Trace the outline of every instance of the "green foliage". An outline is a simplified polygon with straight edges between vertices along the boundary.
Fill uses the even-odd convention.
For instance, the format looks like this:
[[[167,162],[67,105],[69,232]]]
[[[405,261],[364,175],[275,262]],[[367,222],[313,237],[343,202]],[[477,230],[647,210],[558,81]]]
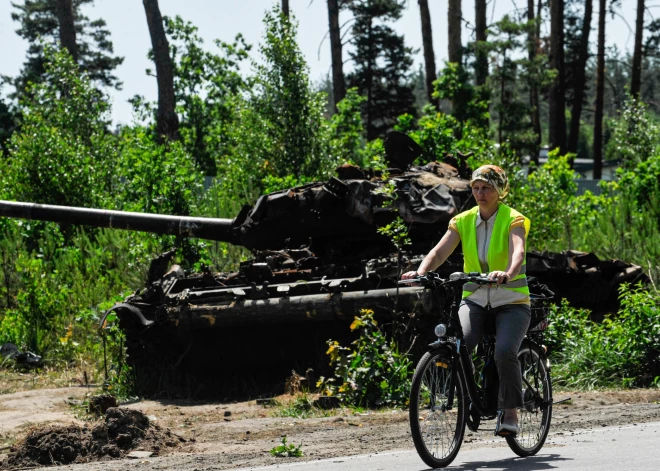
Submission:
[[[578,214],[580,218],[574,220],[570,231],[578,249],[586,251],[591,251],[606,259],[620,259],[642,266],[653,280],[660,280],[660,228],[658,224],[658,214],[660,214],[660,201],[658,195],[652,195],[649,203],[642,207],[632,198],[621,191],[614,196],[589,197],[589,205],[577,206],[582,208]],[[580,197],[576,202],[584,202],[588,198]]]
[[[633,169],[653,156],[660,156],[660,126],[650,115],[645,104],[633,98],[629,98],[624,104],[619,119],[613,121],[612,137],[607,149],[608,158],[620,159],[625,169]]]
[[[18,111],[6,100],[0,95],[0,160],[9,153],[8,145],[13,132],[17,129],[19,120]],[[0,93],[2,93],[2,84],[0,84]]]
[[[281,14],[279,7],[275,7],[265,15],[266,36],[265,41],[260,48],[264,64],[257,66],[257,74],[255,78],[256,93],[251,100],[252,111],[257,113],[261,121],[261,126],[257,129],[264,134],[269,144],[266,148],[260,149],[263,153],[261,157],[267,164],[264,168],[268,173],[281,177],[289,175],[302,176],[319,176],[334,168],[335,162],[328,162],[328,150],[325,137],[326,125],[323,116],[326,98],[324,94],[313,91],[309,79],[308,69],[296,40],[297,26],[294,20],[290,20]]]
[[[320,378],[318,383],[325,395],[336,396],[344,403],[356,406],[370,407],[395,406],[405,406],[408,401],[412,363],[406,354],[399,352],[394,340],[388,340],[373,318],[373,311],[364,309],[351,325],[351,331],[359,330],[360,336],[351,343],[352,347],[343,347],[337,341],[329,340],[327,353],[330,358],[330,364],[335,365],[334,378]]]
[[[527,241],[527,250],[561,250],[566,241],[565,236],[571,220],[578,208],[574,204],[574,198],[577,187],[574,181],[575,175],[568,163],[568,156],[559,157],[557,149],[549,154],[548,162],[529,175],[526,181],[520,187],[512,189],[511,197],[507,202],[531,220],[533,226]]]
[[[190,155],[194,156],[197,164],[206,175],[216,176],[216,159],[227,152],[226,128],[232,124],[235,118],[235,104],[236,96],[248,89],[248,85],[241,75],[239,69],[241,64],[247,57],[251,47],[245,43],[240,34],[231,45],[216,39],[215,44],[220,51],[216,54],[203,50],[203,42],[196,27],[177,16],[173,19],[164,17],[166,33],[169,39],[173,66],[175,94],[180,125],[179,130],[182,143]]]
[[[102,338],[102,350],[99,354],[103,355],[104,367],[104,379],[103,390],[112,394],[120,400],[125,400],[134,397],[134,393],[136,381],[135,375],[130,366],[126,363],[127,353],[124,332],[119,328],[118,319],[114,311],[106,319],[106,324],[98,333]],[[103,307],[107,308],[112,307],[110,303]]]
[[[360,112],[360,105],[365,102],[366,97],[359,95],[357,88],[350,88],[347,92],[345,98],[337,104],[337,112],[332,116],[330,125],[331,141],[331,150],[333,158],[340,164],[347,163],[362,165],[364,154],[362,150],[364,146],[364,140],[363,136],[364,132]]]
[[[274,416],[281,417],[287,417],[303,419],[313,417],[321,417],[328,416],[330,412],[319,408],[315,405],[312,397],[306,393],[302,393],[296,397],[296,398],[293,402],[274,411]]]
[[[613,121],[613,134],[610,144],[610,156],[621,159],[623,166],[617,172],[618,181],[613,188],[621,192],[624,198],[632,198],[640,207],[654,210],[657,196],[660,192],[660,126],[652,119],[644,105],[631,98],[624,106],[620,119]],[[656,216],[660,216],[660,212],[655,212]]]
[[[397,215],[397,217],[390,223],[377,228],[378,233],[389,238],[396,249],[400,251],[406,246],[411,244],[411,240],[409,237],[409,229],[401,217]],[[385,184],[374,190],[373,194],[378,195],[384,198],[382,205],[383,208],[390,208],[390,210],[395,211],[393,204],[397,197],[396,188],[396,183],[390,179],[388,174],[384,173],[381,179],[386,180]]]
[[[660,203],[660,132],[644,107],[637,102],[629,101],[619,120],[612,121],[614,132],[611,142],[618,144],[612,147],[623,160],[624,166],[617,171],[617,181],[601,184],[605,193],[600,196],[586,195],[576,198],[573,203],[574,210],[569,231],[578,249],[593,252],[602,257],[622,259],[643,266],[654,281],[660,276],[660,269],[657,262],[660,252],[659,229]]]
[[[24,0],[12,4],[15,10],[11,14],[12,20],[21,24],[16,33],[28,43],[27,59],[18,77],[10,80],[16,87],[15,97],[21,97],[29,89],[29,84],[41,82],[47,69],[45,65],[49,60],[47,48],[59,47],[59,25],[57,12],[58,0]],[[90,20],[83,12],[83,7],[93,4],[94,0],[76,0],[72,3],[78,53],[78,65],[94,82],[104,86],[120,88],[122,84],[112,72],[123,62],[123,58],[113,56],[113,45],[104,19]]]
[[[368,98],[362,105],[362,116],[368,141],[381,137],[394,125],[397,116],[406,113],[415,115],[414,105],[415,99],[413,91],[414,85],[412,78],[413,50],[405,45],[403,36],[396,33],[389,23],[398,20],[404,11],[406,1],[400,0],[382,0],[375,2],[368,0],[356,0],[346,3],[354,18],[351,43],[354,47],[348,53],[355,66],[353,72],[347,75],[346,80],[349,87],[356,87],[360,95]]]
[[[86,77],[82,75],[68,54],[51,48],[46,48],[44,53],[46,58],[44,81],[32,87],[29,95],[22,104],[23,123],[20,131],[14,133],[11,140],[9,158],[0,160],[0,195],[7,199],[64,205],[95,207],[103,207],[111,191],[111,176],[114,171],[115,149],[114,138],[106,132],[108,113],[108,105]]]
[[[445,67],[440,73],[434,84],[433,98],[452,101],[452,115],[459,123],[469,123],[476,127],[481,128],[487,127],[489,118],[489,98],[487,89],[482,87],[476,87],[470,83],[467,71],[457,63],[446,63]]]
[[[649,386],[660,374],[660,323],[658,319],[658,309],[660,305],[660,297],[657,292],[650,292],[637,286],[622,285],[620,292],[621,307],[616,316],[608,316],[601,324],[590,321],[588,312],[571,308],[564,304],[553,312],[547,338],[555,365],[553,369],[554,380],[558,385],[568,388],[590,389],[606,387],[640,387]]]
[[[0,315],[0,342],[10,341],[22,347],[44,355],[48,361],[72,361],[82,354],[93,356],[98,350],[98,337],[95,330],[104,302],[121,299],[120,293],[133,289],[143,284],[146,267],[139,265],[139,261],[132,257],[129,248],[133,246],[126,234],[121,235],[111,231],[103,231],[92,240],[81,228],[70,239],[69,244],[63,245],[63,237],[57,225],[49,223],[42,232],[42,238],[37,241],[38,252],[29,252],[22,246],[18,246],[18,252],[12,265],[2,266],[3,278],[7,279],[9,270],[16,271],[6,292],[7,306]],[[144,254],[139,254],[138,259],[148,261]],[[4,232],[8,240],[11,233]]]
[[[122,202],[123,209],[130,211],[178,215],[190,215],[194,210],[194,204],[202,190],[203,175],[197,168],[193,158],[185,150],[183,144],[174,142],[166,145],[157,144],[144,129],[139,127],[132,129],[124,128],[121,137],[121,159],[115,184],[118,189],[118,200]]]
[[[282,443],[270,450],[270,454],[277,457],[302,457],[303,453],[301,449],[302,443],[297,446],[292,444],[288,444],[286,436],[282,436]]]
[[[283,16],[277,7],[265,15],[266,33],[265,42],[260,48],[264,64],[255,67],[254,87],[251,94],[235,97],[233,111],[235,118],[226,126],[217,130],[226,142],[223,159],[218,163],[217,191],[213,192],[220,199],[207,204],[214,206],[223,217],[234,217],[243,204],[252,204],[263,191],[279,190],[289,185],[293,186],[328,177],[339,161],[340,155],[330,153],[331,132],[329,124],[324,118],[325,95],[313,91],[309,80],[307,67],[296,42],[296,24]],[[343,130],[339,125],[333,138],[338,142],[343,138]]]
[[[399,251],[404,249],[404,247],[411,244],[411,240],[409,236],[409,229],[401,217],[397,216],[397,218],[392,222],[384,226],[378,228],[377,232],[382,235],[389,237],[393,244]]]
[[[555,73],[547,67],[547,57],[538,53],[534,61],[530,61],[526,56],[516,53],[522,46],[526,46],[526,39],[530,29],[536,27],[536,22],[516,21],[506,14],[502,19],[489,28],[489,46],[493,71],[488,80],[488,84],[492,92],[491,106],[497,127],[497,140],[501,144],[507,141],[515,151],[537,152],[537,141],[540,137],[533,131],[529,101],[529,90],[535,86],[539,89],[548,84]]]
[[[481,161],[495,162],[497,154],[496,148],[488,137],[488,130],[472,123],[471,121],[463,122],[458,121],[454,116],[437,111],[433,106],[426,106],[416,126],[412,126],[407,120],[400,121],[396,129],[407,133],[423,148],[423,155],[419,158],[426,162],[431,161],[444,161],[448,154],[455,155],[459,152],[466,154],[472,153]]]

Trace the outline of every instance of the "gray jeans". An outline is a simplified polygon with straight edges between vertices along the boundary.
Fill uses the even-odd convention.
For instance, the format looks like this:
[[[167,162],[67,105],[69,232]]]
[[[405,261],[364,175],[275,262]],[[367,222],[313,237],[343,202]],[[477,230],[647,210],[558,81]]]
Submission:
[[[518,356],[518,352],[531,320],[531,311],[530,306],[522,304],[507,304],[489,310],[477,304],[463,300],[459,309],[459,316],[464,335],[464,341],[470,353],[477,346],[483,334],[484,322],[488,316],[495,316],[496,335],[495,352],[495,360],[499,377],[498,408],[503,409],[522,407],[523,403],[522,392],[522,378]]]

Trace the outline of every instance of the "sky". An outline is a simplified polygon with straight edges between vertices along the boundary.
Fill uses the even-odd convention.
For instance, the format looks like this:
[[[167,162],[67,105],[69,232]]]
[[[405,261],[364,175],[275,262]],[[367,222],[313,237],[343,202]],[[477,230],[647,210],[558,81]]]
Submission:
[[[150,100],[157,100],[156,78],[145,75],[145,70],[155,66],[147,60],[147,53],[151,46],[142,0],[95,0],[92,6],[85,8],[84,13],[91,19],[104,18],[110,31],[116,55],[125,57],[124,62],[115,72],[123,84],[123,90],[109,90],[112,103],[112,117],[114,122],[127,124],[132,121],[132,109],[127,100],[136,95],[141,95]],[[258,45],[264,35],[263,12],[281,3],[277,0],[158,0],[162,15],[179,16],[197,26],[207,48],[213,51],[215,38],[230,43],[238,33],[242,33],[248,43],[254,45],[251,55],[258,60]],[[328,24],[326,0],[290,0],[290,9],[299,22],[298,42],[310,68],[310,78],[319,83],[331,71],[330,46],[327,36]],[[11,20],[11,0],[0,0],[0,75],[14,76],[18,74],[25,59],[27,44],[15,32],[19,25]],[[608,17],[607,40],[609,46],[615,44],[622,50],[632,50],[634,38],[628,26],[633,27],[637,0],[622,0],[621,14],[625,19]],[[404,16],[393,25],[399,34],[403,34],[407,45],[418,50],[415,59],[415,68],[423,63],[421,31],[418,3],[414,0],[408,0]],[[434,35],[434,50],[438,69],[447,57],[447,0],[428,0]],[[517,4],[522,9],[526,4],[525,0],[489,0],[488,19],[496,21],[504,14],[513,12]],[[474,0],[463,0],[463,45],[470,41],[474,15]],[[596,41],[597,6],[595,4],[591,38]],[[350,19],[348,13],[341,12],[340,25]],[[344,61],[348,57],[344,50]],[[344,70],[350,69],[349,63]]]

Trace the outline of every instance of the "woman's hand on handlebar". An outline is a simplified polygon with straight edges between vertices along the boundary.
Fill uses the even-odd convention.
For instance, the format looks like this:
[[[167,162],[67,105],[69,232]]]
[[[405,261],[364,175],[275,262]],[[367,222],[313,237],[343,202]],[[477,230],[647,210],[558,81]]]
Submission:
[[[401,275],[401,280],[415,279],[419,277],[420,276],[418,272],[416,271],[409,271]]]
[[[488,278],[494,281],[499,285],[500,284],[505,284],[511,279],[510,275],[503,271],[493,271],[488,274]]]

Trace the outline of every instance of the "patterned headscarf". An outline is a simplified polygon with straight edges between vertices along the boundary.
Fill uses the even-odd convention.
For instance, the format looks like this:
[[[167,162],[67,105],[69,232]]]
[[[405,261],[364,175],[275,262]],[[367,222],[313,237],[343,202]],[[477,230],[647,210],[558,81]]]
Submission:
[[[504,199],[509,192],[509,184],[508,179],[504,170],[497,166],[493,165],[484,165],[474,170],[470,183],[470,187],[477,180],[485,181],[494,187],[498,193],[500,200]]]

